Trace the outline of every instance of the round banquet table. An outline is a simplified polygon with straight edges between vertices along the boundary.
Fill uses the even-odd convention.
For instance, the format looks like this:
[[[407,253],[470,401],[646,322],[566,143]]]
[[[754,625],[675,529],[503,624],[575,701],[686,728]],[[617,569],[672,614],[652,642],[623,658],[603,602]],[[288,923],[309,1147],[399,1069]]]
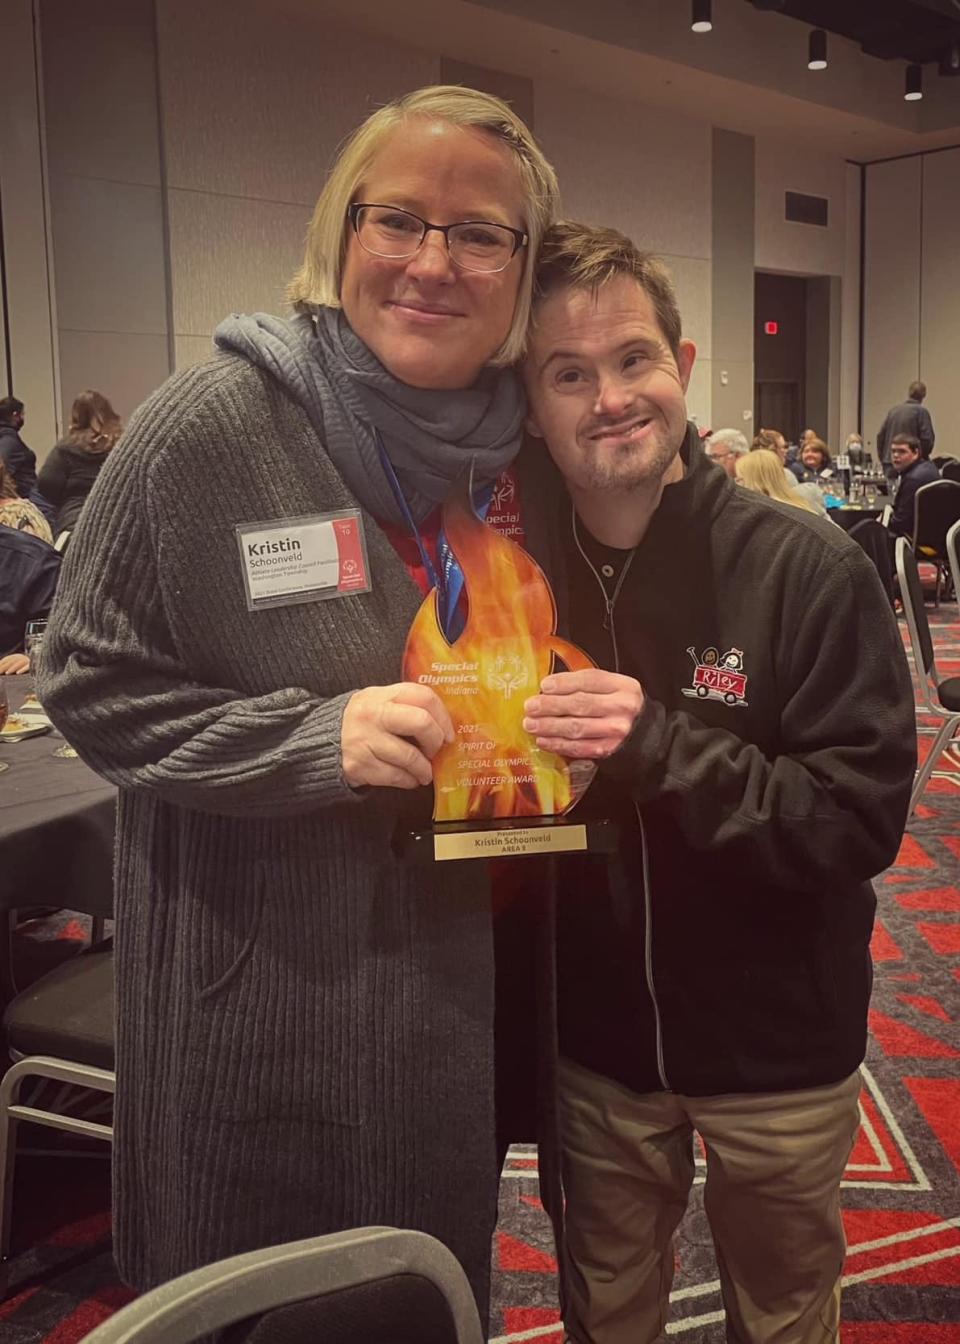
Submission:
[[[0,742],[0,759],[11,767],[0,775],[0,911],[31,906],[57,906],[98,915],[111,914],[113,852],[117,790],[88,768],[80,759],[58,759],[52,754],[65,743],[52,731],[16,743]],[[13,715],[33,688],[31,676],[2,677]]]
[[[865,520],[879,520],[883,511],[883,507],[846,506],[829,510],[829,516],[842,527],[848,531],[859,522]]]

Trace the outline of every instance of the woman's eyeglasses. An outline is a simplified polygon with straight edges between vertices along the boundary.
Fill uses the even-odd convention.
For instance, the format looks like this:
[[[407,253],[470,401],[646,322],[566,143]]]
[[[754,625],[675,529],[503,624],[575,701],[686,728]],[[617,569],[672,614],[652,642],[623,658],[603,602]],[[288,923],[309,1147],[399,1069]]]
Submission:
[[[417,253],[428,232],[434,231],[443,234],[451,261],[462,270],[492,274],[504,270],[518,250],[528,244],[528,235],[523,231],[485,221],[466,221],[448,225],[435,225],[410,212],[384,205],[356,202],[348,207],[347,215],[361,246],[371,255],[402,260]]]

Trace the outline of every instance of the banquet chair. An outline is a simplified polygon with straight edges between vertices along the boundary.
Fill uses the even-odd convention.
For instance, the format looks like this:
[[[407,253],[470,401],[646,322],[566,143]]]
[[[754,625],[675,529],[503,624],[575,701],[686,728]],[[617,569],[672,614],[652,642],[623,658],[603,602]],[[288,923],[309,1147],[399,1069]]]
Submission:
[[[960,603],[960,519],[949,528],[946,538],[946,548],[948,564],[950,570],[955,597]]]
[[[29,1081],[50,1080],[103,1095],[114,1093],[113,956],[112,942],[96,944],[53,969],[11,999],[2,1014],[4,1043],[12,1062],[0,1080],[0,1261],[9,1255],[12,1223],[17,1129],[22,1121],[78,1135],[112,1141],[112,1126],[80,1114],[60,1109],[62,1088],[48,1100],[41,1084],[28,1102],[21,1102],[21,1091]]]
[[[960,482],[960,460],[953,458],[948,458],[941,469],[941,478],[956,482]]]
[[[925,790],[936,763],[948,748],[960,724],[960,675],[941,680],[936,669],[933,643],[926,614],[916,558],[906,538],[899,538],[896,545],[896,565],[902,601],[910,635],[912,653],[917,675],[922,703],[926,712],[942,721],[926,759],[917,774],[910,800],[908,820]]]
[[[884,589],[892,607],[894,599],[894,577],[887,529],[874,519],[865,519],[855,524],[849,531],[849,536],[859,544],[875,567]]]
[[[918,561],[934,564],[936,571],[935,606],[939,608],[942,587],[949,587],[950,577],[946,555],[946,534],[952,524],[960,518],[960,482],[941,479],[920,487],[914,499],[914,523],[911,545]]]
[[[230,1331],[229,1338],[259,1344],[482,1344],[483,1333],[469,1283],[455,1256],[436,1239],[421,1232],[373,1227],[350,1230],[241,1254],[195,1270],[158,1287],[129,1304],[85,1336],[85,1344],[184,1344],[254,1317],[247,1332]]]

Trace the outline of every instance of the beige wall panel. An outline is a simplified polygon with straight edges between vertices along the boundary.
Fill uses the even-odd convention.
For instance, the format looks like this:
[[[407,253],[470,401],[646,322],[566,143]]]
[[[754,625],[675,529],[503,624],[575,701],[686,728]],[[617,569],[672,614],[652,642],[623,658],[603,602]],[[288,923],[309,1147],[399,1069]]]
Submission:
[[[170,244],[174,323],[176,335],[207,335],[231,311],[285,311],[284,288],[302,259],[305,234],[311,211],[308,207],[179,191],[169,192]]]
[[[753,422],[754,378],[754,366],[752,361],[715,360],[711,361],[711,392],[712,428],[737,428],[751,441],[756,431]]]
[[[132,412],[168,376],[168,354],[166,337],[162,335],[120,334],[78,331],[60,333],[60,360],[64,423],[68,423],[69,411],[73,397],[82,390],[92,388],[105,394],[125,421]]]
[[[177,371],[201,362],[211,357],[216,353],[210,336],[199,336],[177,335],[175,339],[175,355]]]
[[[960,349],[960,148],[926,156],[923,160],[922,274],[919,375],[928,385],[927,401],[938,436],[936,451],[960,457],[960,380],[957,373],[957,356]]]
[[[839,407],[839,443],[843,442],[851,432],[863,432],[858,423],[859,382],[860,378],[860,334],[859,327],[861,222],[861,171],[858,165],[848,164],[846,168],[846,233],[843,277],[841,285]]]
[[[711,263],[707,260],[660,254],[674,281],[681,316],[683,337],[695,341],[699,356],[708,360],[711,355]]]
[[[157,188],[62,175],[51,178],[51,216],[54,250],[58,318],[60,330],[164,333],[167,327],[161,193]]]
[[[314,13],[292,16],[256,0],[245,5],[241,16],[230,0],[157,0],[162,100],[168,180],[171,187],[313,205],[337,146],[374,107],[401,93],[438,81],[439,60],[429,55],[338,28],[317,5]]]
[[[559,174],[564,213],[569,217],[622,229],[644,248],[676,257],[710,258],[710,129],[707,123],[681,118],[655,109],[607,99],[568,85],[539,80],[535,87],[537,137]]]
[[[158,186],[160,179],[153,0],[42,0],[40,5],[49,161],[51,171]]]
[[[872,445],[887,409],[904,398],[909,384],[919,373],[920,261],[921,231],[921,158],[914,157],[868,166],[866,176],[866,205],[864,323],[864,438]]]
[[[699,426],[712,427],[712,370],[710,361],[697,359],[692,372],[686,396],[688,418],[695,419]]]
[[[843,274],[845,258],[846,221],[846,164],[843,158],[805,149],[800,144],[757,136],[756,143],[756,264],[758,269],[805,274]],[[785,217],[785,193],[789,190],[828,198],[828,227],[786,222]]]

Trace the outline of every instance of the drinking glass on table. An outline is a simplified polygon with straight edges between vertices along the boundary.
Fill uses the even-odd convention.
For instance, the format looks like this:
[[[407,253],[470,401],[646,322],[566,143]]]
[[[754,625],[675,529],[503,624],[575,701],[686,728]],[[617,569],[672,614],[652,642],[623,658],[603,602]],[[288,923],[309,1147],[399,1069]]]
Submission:
[[[24,649],[30,661],[30,671],[36,675],[39,659],[48,623],[46,619],[27,621],[25,629]]]

